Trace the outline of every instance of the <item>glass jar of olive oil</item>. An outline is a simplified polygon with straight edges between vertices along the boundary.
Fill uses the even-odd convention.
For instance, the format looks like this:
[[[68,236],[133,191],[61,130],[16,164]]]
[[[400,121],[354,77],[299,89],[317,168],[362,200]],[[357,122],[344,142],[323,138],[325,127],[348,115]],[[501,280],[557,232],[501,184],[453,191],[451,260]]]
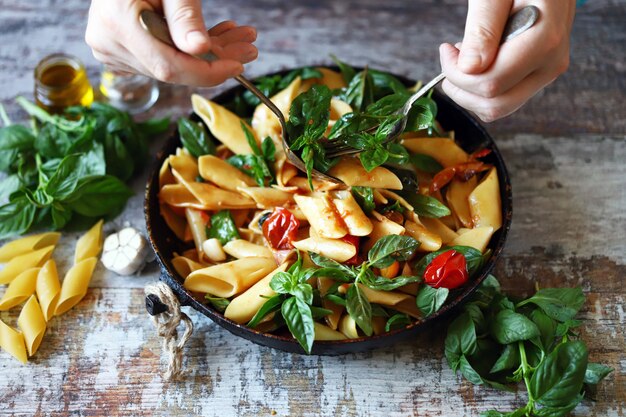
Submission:
[[[41,60],[35,69],[35,89],[34,93],[36,102],[39,106],[52,113],[61,113],[67,107],[75,105],[90,105],[94,99],[94,93],[83,64],[75,57],[66,54],[58,53],[47,56]]]

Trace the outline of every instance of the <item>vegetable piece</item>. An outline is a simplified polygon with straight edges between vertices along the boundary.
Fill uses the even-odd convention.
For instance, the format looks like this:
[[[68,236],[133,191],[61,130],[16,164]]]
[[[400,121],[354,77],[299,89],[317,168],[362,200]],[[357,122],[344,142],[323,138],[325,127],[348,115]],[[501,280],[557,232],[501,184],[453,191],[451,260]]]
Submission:
[[[130,226],[108,236],[104,242],[101,260],[104,266],[109,270],[124,276],[133,274],[140,270],[145,264],[149,249],[145,238],[135,229]]]
[[[203,125],[192,121],[186,118],[180,118],[178,121],[178,131],[180,139],[183,145],[189,152],[194,157],[198,158],[204,155],[214,155],[216,150],[215,145],[209,137],[208,133],[205,129]]]
[[[444,287],[435,288],[428,285],[422,285],[416,297],[416,305],[426,318],[438,311],[444,305],[449,293],[449,289]]]
[[[264,237],[272,248],[277,250],[286,249],[292,249],[294,240],[300,223],[290,211],[281,207],[277,207],[267,219],[263,223],[262,228]]]
[[[461,253],[454,250],[448,250],[436,256],[425,269],[424,274],[424,282],[434,288],[439,288],[441,287],[451,289],[457,288],[466,283],[469,278],[465,256]]]
[[[215,238],[223,245],[232,240],[240,238],[240,235],[229,210],[222,210],[211,216],[210,223],[207,233],[207,239]]]

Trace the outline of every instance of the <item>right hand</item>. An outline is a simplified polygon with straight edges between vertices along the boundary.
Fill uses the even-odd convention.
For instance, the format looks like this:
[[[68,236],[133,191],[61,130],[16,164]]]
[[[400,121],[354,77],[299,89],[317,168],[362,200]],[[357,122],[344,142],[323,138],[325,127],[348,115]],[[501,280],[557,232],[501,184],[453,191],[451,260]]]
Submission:
[[[85,38],[87,43],[92,49],[94,57],[106,65],[110,70],[120,73],[139,73],[169,83],[196,86],[214,86],[243,72],[243,65],[256,59],[258,51],[252,43],[256,40],[256,29],[249,26],[239,26],[233,21],[222,22],[207,31],[202,15],[201,0],[92,0]],[[139,21],[139,13],[146,9],[154,10],[164,14],[168,22],[172,36],[178,50],[158,40],[142,28]],[[213,62],[207,62],[193,56],[209,52],[211,51],[221,59]]]

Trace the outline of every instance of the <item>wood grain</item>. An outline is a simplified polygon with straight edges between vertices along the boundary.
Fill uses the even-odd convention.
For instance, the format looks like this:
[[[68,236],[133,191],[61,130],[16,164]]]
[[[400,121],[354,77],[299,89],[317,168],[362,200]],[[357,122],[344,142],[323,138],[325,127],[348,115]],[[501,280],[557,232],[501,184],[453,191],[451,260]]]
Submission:
[[[446,416],[475,415],[492,408],[507,410],[524,402],[524,393],[507,394],[466,383],[446,366],[442,347],[444,323],[411,342],[368,353],[331,357],[306,357],[263,348],[233,336],[194,311],[187,311],[197,327],[185,352],[186,381],[168,384],[161,379],[160,344],[143,307],[143,285],[159,277],[154,265],[135,277],[116,277],[98,265],[89,294],[75,309],[52,321],[39,351],[28,365],[20,365],[5,353],[0,353],[0,416],[141,416],[145,415],[278,416]],[[573,416],[626,416],[626,317],[625,310],[626,242],[626,80],[626,5],[625,1],[594,0],[578,12],[572,36],[572,63],[568,72],[514,115],[488,126],[505,156],[512,178],[514,201],[513,225],[504,255],[495,271],[507,292],[521,295],[530,293],[535,286],[582,286],[588,300],[581,315],[585,322],[581,332],[590,349],[591,360],[606,363],[616,370],[599,388],[595,402],[586,401],[574,411]],[[461,38],[466,7],[466,1],[327,1],[232,0],[206,3],[205,12],[209,24],[229,18],[258,26],[261,57],[247,69],[251,76],[293,65],[327,62],[331,52],[356,65],[368,64],[418,78],[428,78],[439,71],[437,45]],[[43,55],[61,50],[80,56],[95,82],[99,68],[83,41],[88,2],[76,0],[0,0],[0,101],[16,121],[25,116],[12,101],[17,95],[32,96],[32,69]],[[150,114],[177,116],[189,113],[189,89],[164,85],[159,103]],[[147,171],[131,185],[137,192],[122,215],[104,228],[108,233],[127,223],[143,229],[142,202]],[[65,234],[54,256],[62,272],[68,269],[78,234]],[[18,312],[0,313],[2,319],[14,325]],[[211,95],[225,87],[201,91]],[[153,155],[163,139],[152,144]]]

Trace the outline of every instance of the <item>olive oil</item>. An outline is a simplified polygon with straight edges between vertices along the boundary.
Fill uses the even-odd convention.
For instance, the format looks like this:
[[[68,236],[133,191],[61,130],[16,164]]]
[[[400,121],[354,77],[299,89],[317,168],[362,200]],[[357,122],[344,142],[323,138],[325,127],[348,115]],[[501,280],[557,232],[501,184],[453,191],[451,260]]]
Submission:
[[[38,65],[35,70],[35,99],[38,105],[44,109],[52,113],[62,113],[66,107],[77,105],[90,105],[93,101],[94,97],[94,93],[83,64],[76,58],[72,56],[64,54],[54,54],[44,58]]]

